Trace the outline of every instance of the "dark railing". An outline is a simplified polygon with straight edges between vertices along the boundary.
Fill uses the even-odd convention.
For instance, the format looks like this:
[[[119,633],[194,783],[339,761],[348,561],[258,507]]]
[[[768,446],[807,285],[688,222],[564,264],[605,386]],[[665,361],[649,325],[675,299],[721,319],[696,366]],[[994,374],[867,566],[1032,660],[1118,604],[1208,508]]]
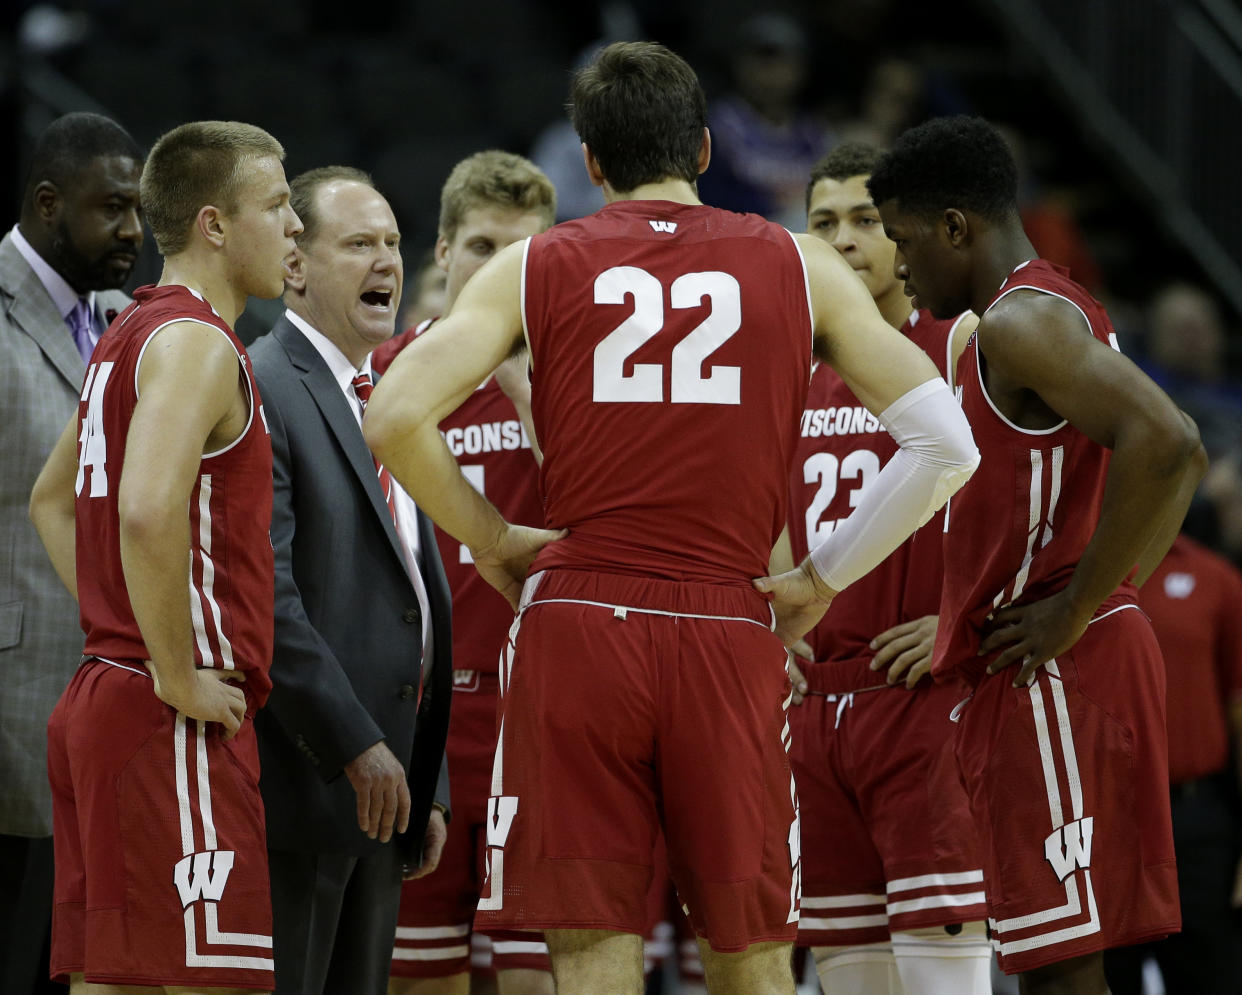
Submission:
[[[1093,134],[1111,151],[1117,168],[1137,186],[1155,214],[1198,262],[1238,313],[1242,313],[1242,84],[1242,14],[1231,0],[982,0],[996,11],[1016,46],[1030,53],[1055,81],[1084,133]]]

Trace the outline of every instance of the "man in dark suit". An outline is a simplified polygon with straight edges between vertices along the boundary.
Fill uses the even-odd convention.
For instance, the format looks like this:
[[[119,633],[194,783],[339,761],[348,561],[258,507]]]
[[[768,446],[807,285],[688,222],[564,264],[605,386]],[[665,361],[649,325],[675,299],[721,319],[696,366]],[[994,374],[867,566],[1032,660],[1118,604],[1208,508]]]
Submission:
[[[129,303],[119,289],[129,277],[144,236],[137,205],[143,156],[133,139],[114,121],[96,114],[76,113],[54,120],[33,147],[19,223],[0,240],[0,459],[0,683],[0,872],[0,991],[17,995],[49,989],[47,952],[53,885],[51,798],[47,770],[47,721],[79,663],[83,642],[76,602],[56,576],[26,510],[34,480],[77,406],[89,352],[113,316]]]
[[[286,279],[286,314],[250,348],[272,438],[275,486],[272,532],[276,561],[274,687],[267,707],[256,716],[269,840],[277,992],[314,995],[321,992],[384,993],[403,877],[433,870],[444,842],[449,780],[443,759],[451,693],[450,600],[431,525],[369,454],[359,420],[370,391],[370,351],[392,335],[403,281],[399,234],[391,209],[362,171],[330,166],[301,175],[291,183],[291,199],[305,226]]]

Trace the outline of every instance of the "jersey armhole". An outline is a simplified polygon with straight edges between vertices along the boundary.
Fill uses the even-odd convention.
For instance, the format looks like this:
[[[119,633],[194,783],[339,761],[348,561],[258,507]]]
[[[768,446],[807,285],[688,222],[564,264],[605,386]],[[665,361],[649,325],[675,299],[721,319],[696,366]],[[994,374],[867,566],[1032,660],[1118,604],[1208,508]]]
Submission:
[[[804,255],[794,233],[784,228],[791,241],[797,254],[801,268],[807,309],[807,313],[809,337],[809,354],[814,356],[814,313],[808,272]]]
[[[971,312],[968,310],[961,313],[953,322],[949,330],[945,345],[945,368],[944,372],[946,381],[951,390],[956,388],[955,380],[957,363],[954,358],[954,345],[959,326]]]
[[[524,240],[522,256],[520,287],[520,307],[523,335],[526,345],[529,367],[533,372],[534,366],[534,354],[531,341],[527,313],[527,269],[532,237],[528,237]]]
[[[183,323],[195,323],[211,329],[223,336],[236,356],[246,390],[247,410],[247,422],[236,438],[220,449],[202,455],[202,459],[207,459],[224,454],[236,446],[245,436],[253,424],[255,406],[250,377],[246,375],[246,367],[243,357],[229,336],[219,327],[211,323],[193,317],[181,316],[162,323],[152,330],[144,342],[135,361],[134,381],[135,399],[140,398],[139,379],[142,360],[149,345],[160,332],[171,325]]]

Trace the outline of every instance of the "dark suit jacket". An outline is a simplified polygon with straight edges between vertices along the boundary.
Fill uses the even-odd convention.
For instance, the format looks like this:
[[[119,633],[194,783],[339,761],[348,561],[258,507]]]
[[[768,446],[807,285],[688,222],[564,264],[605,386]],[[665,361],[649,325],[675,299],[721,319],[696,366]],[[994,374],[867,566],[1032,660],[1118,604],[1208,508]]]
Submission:
[[[414,859],[419,853],[433,800],[448,806],[448,780],[444,757],[451,696],[450,596],[430,521],[419,513],[419,539],[432,619],[423,619],[372,458],[345,396],[313,344],[284,316],[250,348],[273,448],[274,496],[271,536],[275,551],[275,641],[270,702],[256,716],[269,846],[275,849],[364,854],[379,846],[358,829],[355,793],[342,767],[382,738],[407,769],[412,805],[408,832],[399,842]],[[434,662],[420,709],[416,711],[423,624],[434,625]]]

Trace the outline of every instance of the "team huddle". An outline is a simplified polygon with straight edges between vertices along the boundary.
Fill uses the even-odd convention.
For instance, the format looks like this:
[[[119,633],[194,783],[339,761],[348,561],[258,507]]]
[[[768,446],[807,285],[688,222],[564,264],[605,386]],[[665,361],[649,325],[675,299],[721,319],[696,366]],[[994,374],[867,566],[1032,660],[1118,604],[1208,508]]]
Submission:
[[[690,66],[658,44],[614,43],[574,76],[569,104],[589,175],[607,206],[555,227],[555,190],[519,155],[485,151],[460,162],[444,185],[436,262],[448,274],[444,315],[393,337],[402,280],[400,235],[387,203],[362,171],[332,166],[285,181],[280,143],[250,124],[196,121],[163,135],[141,169],[141,203],[165,263],[159,285],[138,289],[90,351],[78,404],[32,489],[31,516],[58,575],[80,603],[84,658],[47,726],[55,847],[51,973],[83,991],[469,992],[473,934],[489,937],[500,993],[643,991],[645,943],[670,891],[713,993],[793,993],[792,945],[809,948],[826,993],[988,993],[993,957],[1030,992],[1106,992],[1101,951],[1177,932],[1180,922],[1168,792],[1163,659],[1135,594],[1169,549],[1206,463],[1194,424],[1122,354],[1104,308],[1029,243],[1018,215],[1016,167],[998,132],[980,118],[936,118],[903,134],[888,151],[843,144],[807,177],[807,233],[700,204],[694,183],[712,160],[704,95]],[[233,329],[249,295],[285,299],[286,315],[247,351]]]

